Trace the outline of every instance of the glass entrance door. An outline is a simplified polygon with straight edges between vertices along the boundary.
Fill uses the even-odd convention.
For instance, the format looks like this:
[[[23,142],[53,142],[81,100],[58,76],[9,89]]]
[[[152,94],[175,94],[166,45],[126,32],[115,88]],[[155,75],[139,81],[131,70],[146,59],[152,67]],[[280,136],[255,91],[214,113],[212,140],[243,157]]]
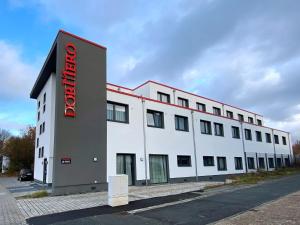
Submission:
[[[124,174],[128,175],[128,185],[134,185],[135,169],[134,162],[135,164],[135,155],[131,154],[117,154],[117,174]]]
[[[167,183],[168,181],[168,159],[167,155],[151,155],[149,156],[150,174],[150,182],[155,184],[156,183]]]

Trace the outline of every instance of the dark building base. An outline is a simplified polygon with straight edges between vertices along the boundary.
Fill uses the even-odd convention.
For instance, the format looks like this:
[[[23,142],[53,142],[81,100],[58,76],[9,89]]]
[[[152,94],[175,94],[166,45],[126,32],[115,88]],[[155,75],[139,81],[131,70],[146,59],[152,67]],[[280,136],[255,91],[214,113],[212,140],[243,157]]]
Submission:
[[[52,186],[52,195],[61,195],[78,194],[92,192],[108,191],[108,184],[106,183],[99,183],[97,184],[78,185],[70,186]]]

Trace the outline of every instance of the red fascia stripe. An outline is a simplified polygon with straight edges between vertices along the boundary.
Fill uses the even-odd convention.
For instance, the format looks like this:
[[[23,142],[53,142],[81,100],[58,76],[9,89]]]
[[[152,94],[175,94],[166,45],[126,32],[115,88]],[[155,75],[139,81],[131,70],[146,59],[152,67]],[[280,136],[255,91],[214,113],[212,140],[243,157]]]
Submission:
[[[195,97],[199,97],[210,101],[214,102],[231,107],[246,112],[263,117],[262,115],[249,111],[242,109],[238,107],[234,106],[218,101],[205,97],[189,92],[173,87],[157,82],[156,81],[148,80],[148,81],[140,85],[133,89],[131,90],[135,90],[151,82],[152,83],[162,86],[178,91],[195,96]]]
[[[128,90],[133,91],[132,89],[118,85],[110,83],[107,82],[108,85],[115,86],[115,87]]]
[[[85,42],[89,44],[93,45],[102,49],[107,50],[107,48],[94,42],[88,40],[83,38],[71,33],[67,32],[63,30],[59,30],[59,32],[63,33],[70,36]]]
[[[206,112],[199,110],[191,108],[189,108],[173,104],[159,101],[157,100],[145,97],[120,91],[108,88],[107,87],[107,91],[115,92],[116,93],[133,97],[144,100],[146,100],[154,102],[161,104],[167,105],[179,108],[193,111],[218,117],[226,119],[235,121],[240,122],[239,120],[231,118],[225,117],[227,116],[222,116],[216,115],[212,113]],[[244,121],[243,122],[243,123],[252,125],[256,126],[270,129],[280,131],[286,133],[290,133],[285,131],[284,131],[268,127],[264,126],[262,126]]]

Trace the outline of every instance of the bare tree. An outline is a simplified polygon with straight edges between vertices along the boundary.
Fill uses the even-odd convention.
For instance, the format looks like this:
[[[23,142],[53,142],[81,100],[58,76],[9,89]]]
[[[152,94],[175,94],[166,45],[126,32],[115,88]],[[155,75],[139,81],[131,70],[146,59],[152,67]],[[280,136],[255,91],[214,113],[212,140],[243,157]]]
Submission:
[[[11,135],[9,131],[4,129],[1,129],[0,127],[0,153],[1,155],[1,151],[3,147],[5,140],[7,140]]]

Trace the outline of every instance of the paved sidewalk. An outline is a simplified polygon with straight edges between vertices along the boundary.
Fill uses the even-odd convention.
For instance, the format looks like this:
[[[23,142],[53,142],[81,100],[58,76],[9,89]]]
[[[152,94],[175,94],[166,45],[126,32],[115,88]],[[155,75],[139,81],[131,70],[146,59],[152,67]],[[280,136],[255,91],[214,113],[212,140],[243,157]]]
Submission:
[[[238,215],[220,221],[214,224],[216,225],[242,225],[251,224],[268,225],[299,224],[300,222],[300,191],[298,191],[274,201],[267,203],[248,211]]]
[[[22,214],[17,206],[15,198],[8,192],[4,186],[0,185],[0,224],[3,225],[19,225],[26,224],[24,216]]]
[[[25,218],[27,218],[44,215],[74,210],[95,207],[105,205],[107,205],[107,192],[98,192],[94,193],[80,194],[75,195],[47,197],[35,199],[21,199],[16,201],[21,211]],[[129,187],[129,201],[133,201],[137,200],[170,195],[178,194],[192,191],[196,191],[204,188],[210,186],[214,186],[219,185],[224,183],[222,182],[191,182],[187,183],[171,184],[148,186],[138,186]]]

